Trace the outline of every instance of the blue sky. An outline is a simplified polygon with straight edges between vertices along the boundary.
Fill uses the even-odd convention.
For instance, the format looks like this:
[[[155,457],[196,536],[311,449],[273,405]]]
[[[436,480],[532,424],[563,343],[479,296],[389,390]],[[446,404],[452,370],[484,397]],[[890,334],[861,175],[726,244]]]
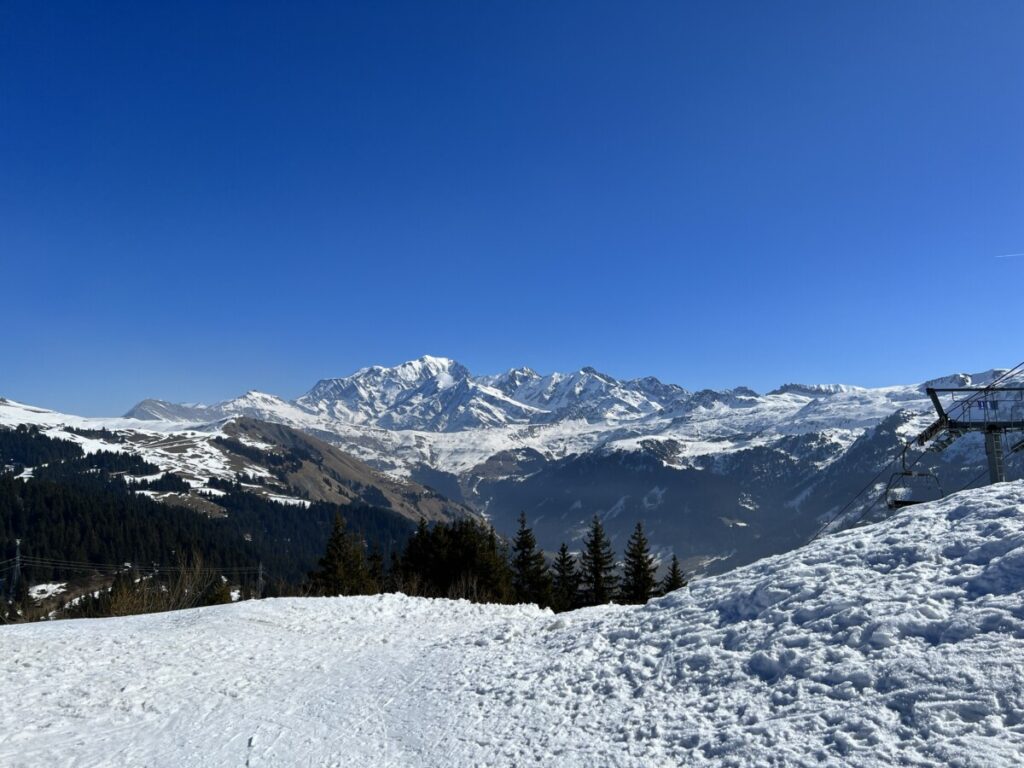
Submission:
[[[622,377],[652,374],[689,387],[748,385],[763,390],[788,380],[883,384],[1019,362],[1024,258],[994,258],[1024,251],[1024,3],[602,2],[7,3],[0,7],[0,275],[4,344],[0,359],[0,395],[85,414],[118,414],[146,395],[186,401],[222,399],[254,388],[294,397],[323,377],[428,354],[453,356],[480,373],[526,364],[543,371],[590,365]]]

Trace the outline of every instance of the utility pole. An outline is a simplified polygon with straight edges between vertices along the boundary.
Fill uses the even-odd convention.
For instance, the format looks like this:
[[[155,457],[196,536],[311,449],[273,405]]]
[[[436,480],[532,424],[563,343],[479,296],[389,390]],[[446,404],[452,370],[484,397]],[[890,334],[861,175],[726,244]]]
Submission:
[[[20,548],[21,539],[15,539],[16,547],[15,559],[12,572],[10,596],[13,598],[17,595],[17,589],[20,578],[21,563]]]

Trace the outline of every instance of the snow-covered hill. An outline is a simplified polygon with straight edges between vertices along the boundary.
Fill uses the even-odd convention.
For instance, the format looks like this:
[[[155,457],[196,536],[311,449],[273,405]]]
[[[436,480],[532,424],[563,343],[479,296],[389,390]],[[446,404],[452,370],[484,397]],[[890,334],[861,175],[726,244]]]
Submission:
[[[210,486],[218,481],[241,482],[241,489],[277,502],[308,507],[311,502],[322,501],[345,505],[355,502],[390,509],[411,520],[445,520],[474,514],[470,510],[411,480],[384,474],[312,435],[287,426],[237,415],[209,423],[183,423],[159,419],[122,418],[118,419],[85,418],[42,409],[0,398],[0,429],[28,425],[38,427],[46,436],[77,443],[86,454],[101,451],[134,453],[159,469],[159,475],[147,478],[152,480],[169,473],[182,478],[191,489],[188,493],[144,491],[159,501],[191,507],[209,514],[219,514],[217,506],[209,497],[223,492]],[[26,478],[32,475],[32,466],[21,470]]]
[[[7,766],[65,765],[232,766],[249,765],[423,766],[912,765],[1015,766],[1024,756],[1024,482],[962,493],[937,503],[908,509],[883,523],[826,537],[806,547],[706,580],[642,607],[604,607],[555,616],[531,607],[482,606],[393,595],[364,598],[270,600],[145,617],[0,627],[0,685],[6,704],[0,710],[0,764]]]

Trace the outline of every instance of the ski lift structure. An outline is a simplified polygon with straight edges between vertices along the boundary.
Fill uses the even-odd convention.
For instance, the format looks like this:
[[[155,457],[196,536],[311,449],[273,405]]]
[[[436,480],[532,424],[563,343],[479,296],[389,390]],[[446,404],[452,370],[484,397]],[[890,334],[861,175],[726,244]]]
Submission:
[[[1024,386],[1000,386],[995,383],[986,387],[933,388],[929,386],[926,391],[936,410],[938,419],[913,440],[913,444],[933,452],[940,452],[964,435],[971,433],[982,433],[984,437],[990,484],[1005,481],[1005,456],[1024,450]],[[891,509],[897,509],[941,498],[943,493],[939,478],[931,471],[914,471],[907,463],[908,444],[902,453],[902,470],[892,475],[885,491],[886,504]]]
[[[906,449],[902,455],[902,470],[893,474],[890,478],[885,491],[885,498],[886,504],[889,509],[895,510],[921,503],[938,500],[944,496],[943,490],[940,479],[933,471],[915,471],[907,467],[906,458]]]

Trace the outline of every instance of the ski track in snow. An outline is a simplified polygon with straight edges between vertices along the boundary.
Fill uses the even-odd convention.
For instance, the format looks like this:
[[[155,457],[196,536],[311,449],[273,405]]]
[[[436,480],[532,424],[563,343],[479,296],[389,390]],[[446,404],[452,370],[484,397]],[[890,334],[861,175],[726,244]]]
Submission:
[[[6,703],[0,710],[0,766],[371,766],[1021,765],[1024,754],[1024,481],[971,491],[902,512],[884,523],[830,536],[799,550],[701,581],[643,607],[606,606],[557,615],[528,606],[486,606],[392,595],[358,598],[282,599],[123,619],[67,621],[0,628],[0,684]]]

